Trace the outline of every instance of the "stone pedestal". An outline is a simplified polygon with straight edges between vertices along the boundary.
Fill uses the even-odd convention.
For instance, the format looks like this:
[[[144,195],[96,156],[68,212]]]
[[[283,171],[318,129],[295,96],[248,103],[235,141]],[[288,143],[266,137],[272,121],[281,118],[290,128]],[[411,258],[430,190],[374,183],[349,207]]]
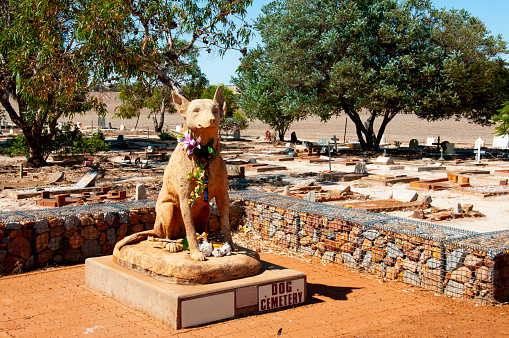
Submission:
[[[172,283],[181,284],[203,284],[219,282],[251,276],[257,274],[262,267],[258,253],[241,247],[235,252],[228,256],[218,257],[211,256],[205,261],[195,261],[190,259],[189,251],[184,251],[177,253],[170,253],[165,250],[162,242],[143,241],[138,243],[122,247],[116,256],[113,256],[113,260],[121,265],[152,276],[161,280]]]
[[[86,278],[86,286],[137,310],[141,311],[176,329],[207,324],[211,322],[232,318],[241,315],[294,306],[306,302],[306,275],[302,273],[262,261],[262,269],[257,275],[233,280],[209,284],[184,285],[167,283],[131,269],[119,265],[114,262],[111,255],[87,259],[85,264]]]

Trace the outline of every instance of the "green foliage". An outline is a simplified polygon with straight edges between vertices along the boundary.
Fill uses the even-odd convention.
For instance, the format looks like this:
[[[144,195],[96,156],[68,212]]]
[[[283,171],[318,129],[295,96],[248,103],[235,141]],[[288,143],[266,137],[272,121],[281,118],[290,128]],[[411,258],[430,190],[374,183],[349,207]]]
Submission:
[[[85,136],[80,130],[73,125],[68,124],[57,130],[49,144],[44,147],[43,152],[44,159],[52,152],[60,154],[93,154],[100,151],[107,151],[108,147],[104,142],[104,135],[99,131],[93,134],[89,137]],[[8,156],[22,155],[28,159],[30,156],[30,147],[23,134],[19,134],[15,138],[11,147],[7,148],[5,152]]]
[[[496,132],[496,135],[501,136],[508,134],[509,134],[509,101],[507,101],[503,103],[503,108],[497,111],[500,113],[494,117],[493,121],[500,124],[495,128]]]
[[[482,22],[465,11],[434,9],[427,0],[398,1],[394,0],[365,1],[361,0],[278,0],[264,7],[261,16],[255,21],[255,27],[260,33],[264,45],[254,50],[243,60],[236,83],[242,96],[247,96],[241,106],[247,114],[276,125],[276,116],[296,112],[316,114],[325,120],[344,112],[354,122],[362,148],[376,149],[388,124],[399,112],[412,112],[428,120],[465,117],[476,123],[489,124],[500,102],[509,97],[507,64],[498,57],[507,51],[505,42],[499,37],[491,36]],[[359,114],[362,109],[368,109],[367,119]],[[381,118],[378,131],[374,130],[376,118]]]
[[[241,111],[237,111],[232,115],[234,116],[227,116],[222,118],[220,126],[220,130],[226,133],[228,133],[242,130],[246,129],[249,125],[248,119],[246,117]]]
[[[243,130],[247,128],[249,124],[247,119],[241,111],[240,111],[238,94],[237,96],[230,88],[223,84],[219,84],[223,89],[223,95],[225,99],[227,110],[226,108],[225,116],[221,118],[220,128],[219,126],[220,131],[226,133],[233,132],[237,130]],[[216,91],[218,87],[217,85],[213,85],[204,89],[199,98],[202,99],[213,99]]]
[[[77,25],[76,14],[82,9],[80,1],[42,1],[21,0],[17,1],[5,1],[0,4],[0,23],[2,27],[0,33],[0,102],[14,123],[22,129],[25,141],[17,143],[20,147],[24,145],[28,146],[28,163],[37,167],[46,164],[44,157],[48,146],[57,133],[56,126],[58,119],[65,116],[71,118],[75,114],[80,114],[94,108],[104,114],[104,105],[100,100],[88,96],[89,76],[93,67],[90,58],[86,55],[88,50],[84,44],[77,42],[75,33]],[[17,109],[13,108],[12,101],[16,101]]]
[[[286,86],[280,82],[285,80],[277,78],[279,70],[277,60],[272,59],[268,50],[260,47],[252,50],[243,58],[240,66],[237,71],[237,76],[232,79],[239,92],[239,105],[249,119],[257,119],[267,124],[278,132],[280,141],[284,141],[284,136],[293,122],[305,117],[307,113],[307,107],[301,104],[297,104],[295,99],[297,92],[293,89]]]
[[[240,48],[250,40],[250,26],[242,20],[252,0],[193,0],[179,1],[157,0],[148,1],[142,0],[84,0],[84,9],[80,16],[80,25],[77,34],[80,41],[85,41],[89,47],[90,56],[96,60],[96,70],[93,74],[97,80],[106,81],[118,76],[125,79],[137,79],[141,72],[155,77],[163,84],[181,93],[178,74],[189,74],[188,68],[193,67],[192,60],[188,56],[196,53],[197,49],[203,49],[210,53],[216,52],[222,56],[227,49]]]
[[[223,84],[219,84],[223,89],[223,96],[224,96],[227,108],[225,115],[226,116],[232,117],[239,108],[237,95],[229,88]],[[199,97],[201,99],[213,99],[218,86],[216,85],[205,87]]]
[[[167,132],[168,131],[161,131],[159,134],[159,138],[162,140],[166,140],[175,139],[175,138],[172,134]]]

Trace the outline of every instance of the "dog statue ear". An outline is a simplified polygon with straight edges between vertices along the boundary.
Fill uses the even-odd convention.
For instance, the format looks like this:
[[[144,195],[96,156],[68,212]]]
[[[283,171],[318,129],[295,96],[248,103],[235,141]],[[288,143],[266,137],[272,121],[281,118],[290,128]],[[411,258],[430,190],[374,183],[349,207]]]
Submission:
[[[227,108],[226,102],[223,94],[223,90],[222,86],[218,86],[215,93],[214,97],[214,101],[218,104],[221,110],[221,112],[220,116],[223,117],[226,112]]]
[[[174,91],[172,91],[172,95],[173,103],[178,112],[184,117],[186,117],[187,108],[189,104],[189,101],[183,96],[179,94]]]

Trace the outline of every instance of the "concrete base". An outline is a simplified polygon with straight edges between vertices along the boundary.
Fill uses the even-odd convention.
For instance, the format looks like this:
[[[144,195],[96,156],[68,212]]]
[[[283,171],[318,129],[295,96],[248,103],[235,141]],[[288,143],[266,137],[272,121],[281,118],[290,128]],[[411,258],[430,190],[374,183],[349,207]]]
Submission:
[[[112,255],[87,259],[85,265],[85,282],[87,287],[106,295],[126,305],[149,315],[176,329],[201,325],[241,315],[266,311],[304,303],[307,295],[306,280],[306,275],[300,272],[264,262],[261,271],[258,275],[235,280],[203,285],[176,285],[157,280],[141,273],[121,266],[113,262]]]

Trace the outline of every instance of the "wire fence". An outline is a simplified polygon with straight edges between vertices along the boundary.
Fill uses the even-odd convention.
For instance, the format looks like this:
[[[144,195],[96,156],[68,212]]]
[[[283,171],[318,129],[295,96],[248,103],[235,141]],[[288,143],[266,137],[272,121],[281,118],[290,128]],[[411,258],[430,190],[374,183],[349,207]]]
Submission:
[[[325,261],[343,264],[349,267],[364,270],[381,278],[400,281],[454,297],[474,300],[481,303],[505,302],[509,300],[509,231],[483,234],[425,222],[310,202],[284,196],[260,192],[240,191],[231,193],[229,198],[243,200],[246,220],[246,225],[265,239],[273,241],[279,245]]]
[[[381,278],[400,281],[454,297],[474,300],[481,303],[509,302],[509,231],[478,233],[430,223],[353,209],[312,202],[264,192],[243,190],[229,193],[231,200],[241,201],[246,225],[263,238],[279,245],[322,260],[366,271]],[[23,211],[0,212],[0,270],[20,268],[26,270],[55,263],[66,264],[81,262],[86,258],[111,253],[116,242],[130,234],[154,227],[156,199],[137,201]]]

